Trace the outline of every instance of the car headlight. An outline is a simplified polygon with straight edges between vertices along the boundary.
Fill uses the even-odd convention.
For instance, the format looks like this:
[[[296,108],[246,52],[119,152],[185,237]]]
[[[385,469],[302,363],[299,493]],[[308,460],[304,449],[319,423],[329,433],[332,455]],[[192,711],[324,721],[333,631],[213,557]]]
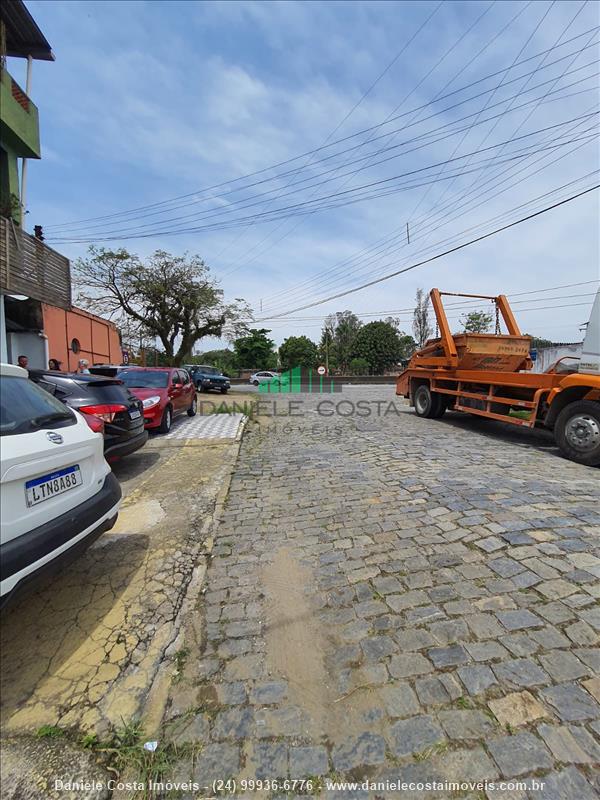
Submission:
[[[143,407],[144,409],[148,409],[156,405],[160,402],[160,396],[152,396],[143,400]]]

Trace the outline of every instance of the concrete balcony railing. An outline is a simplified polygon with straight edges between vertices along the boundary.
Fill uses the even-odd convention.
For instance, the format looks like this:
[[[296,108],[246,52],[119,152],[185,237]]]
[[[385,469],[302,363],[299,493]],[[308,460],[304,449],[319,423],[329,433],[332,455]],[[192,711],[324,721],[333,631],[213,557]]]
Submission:
[[[30,158],[41,158],[38,113],[38,109],[9,73],[4,69],[0,69],[0,108],[1,138],[6,147],[19,157]]]
[[[45,245],[42,241],[26,233],[9,218],[0,216],[0,291],[4,294],[23,295],[47,304],[67,309],[71,308],[71,286],[70,263],[67,258]]]

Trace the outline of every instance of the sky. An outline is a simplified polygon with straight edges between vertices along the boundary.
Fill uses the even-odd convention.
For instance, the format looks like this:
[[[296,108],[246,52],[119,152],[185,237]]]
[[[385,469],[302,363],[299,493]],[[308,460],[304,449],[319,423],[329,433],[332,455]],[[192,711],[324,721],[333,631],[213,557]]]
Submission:
[[[253,307],[257,327],[269,328],[278,345],[286,336],[305,334],[318,341],[324,315],[350,308],[366,321],[393,315],[409,331],[416,288],[511,296],[523,331],[557,341],[580,341],[600,273],[597,190],[474,245],[362,290],[324,303],[319,301],[411,265],[598,184],[597,112],[598,4],[574,1],[486,2],[95,2],[28,0],[26,4],[52,46],[56,62],[34,62],[31,95],[40,112],[42,159],[29,165],[26,227],[43,224],[48,243],[72,259],[84,254],[90,242],[146,255],[157,249],[201,254],[229,301],[241,296]],[[24,62],[10,58],[9,70],[24,85]],[[217,340],[205,340],[199,349],[218,346]],[[459,308],[450,314],[453,327],[458,325]]]

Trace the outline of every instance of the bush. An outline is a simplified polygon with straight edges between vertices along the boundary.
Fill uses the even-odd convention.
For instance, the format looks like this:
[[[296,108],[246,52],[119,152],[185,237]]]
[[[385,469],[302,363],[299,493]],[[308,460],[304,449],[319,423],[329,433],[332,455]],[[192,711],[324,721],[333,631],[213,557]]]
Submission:
[[[359,357],[351,359],[349,365],[350,374],[355,375],[368,375],[370,371],[368,362],[363,357]]]

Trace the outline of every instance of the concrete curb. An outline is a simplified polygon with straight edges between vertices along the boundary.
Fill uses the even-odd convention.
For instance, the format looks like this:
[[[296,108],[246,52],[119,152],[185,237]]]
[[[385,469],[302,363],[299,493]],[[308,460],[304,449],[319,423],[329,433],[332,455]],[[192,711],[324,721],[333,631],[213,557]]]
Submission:
[[[170,658],[183,646],[187,628],[201,594],[214,541],[213,532],[217,529],[225,507],[233,474],[237,464],[243,436],[249,417],[242,417],[235,439],[219,440],[219,444],[230,443],[232,447],[230,468],[224,478],[214,503],[213,513],[203,524],[199,534],[203,542],[203,548],[200,554],[201,561],[196,565],[186,591],[178,617],[174,623],[174,636],[164,652],[164,658],[154,677],[141,711],[141,717],[144,729],[147,735],[153,736],[158,734],[165,715],[171,685],[173,664]]]

